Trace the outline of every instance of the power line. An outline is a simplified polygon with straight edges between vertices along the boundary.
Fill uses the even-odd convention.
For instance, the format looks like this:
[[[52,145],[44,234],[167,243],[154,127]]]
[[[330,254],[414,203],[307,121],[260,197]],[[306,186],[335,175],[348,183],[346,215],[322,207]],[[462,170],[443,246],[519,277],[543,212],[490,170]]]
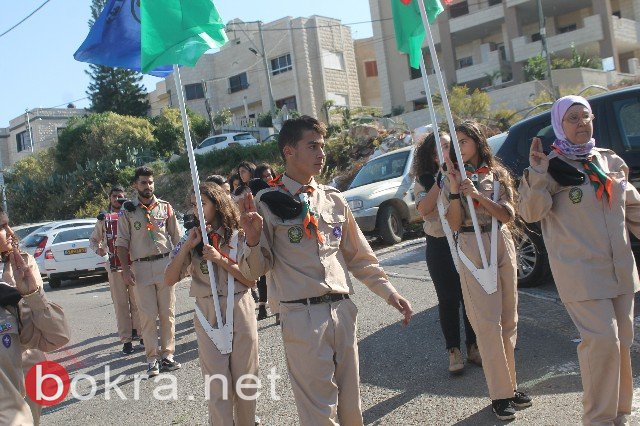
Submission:
[[[4,32],[0,34],[0,37],[4,36],[27,20],[37,12],[48,3],[52,0],[45,0],[43,3],[28,15],[20,21],[14,25]]]
[[[348,23],[340,23],[324,25],[319,25],[302,27],[280,28],[263,28],[263,31],[289,31],[289,29],[294,30],[303,30],[319,28],[324,28],[337,27],[357,25],[385,21],[393,19],[394,18],[383,18],[381,19],[371,20],[367,21],[363,21]],[[228,22],[227,26],[235,25],[240,26],[244,24],[252,23],[254,22]],[[327,19],[332,19],[331,17]]]

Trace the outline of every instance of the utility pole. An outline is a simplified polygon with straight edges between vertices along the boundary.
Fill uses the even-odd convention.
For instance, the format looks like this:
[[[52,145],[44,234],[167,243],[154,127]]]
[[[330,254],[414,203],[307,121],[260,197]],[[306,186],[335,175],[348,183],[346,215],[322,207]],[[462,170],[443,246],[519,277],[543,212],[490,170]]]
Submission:
[[[29,112],[28,108],[26,110],[25,108],[26,115],[26,119],[28,132],[29,138],[30,150],[33,154],[34,150],[33,141],[31,125],[30,124]]]
[[[262,29],[262,21],[258,21],[258,28],[260,41],[261,45],[261,49],[263,64],[265,70],[268,89],[269,99],[269,107],[273,120],[275,113],[275,106],[272,88],[269,68],[265,50],[263,34]]]
[[[551,59],[548,50],[546,36],[546,22],[543,11],[542,4],[542,0],[537,0],[538,12],[539,18],[540,32],[542,48],[542,54],[545,56],[547,65],[547,80],[551,90],[551,94],[554,100],[558,99],[558,95],[552,79],[551,72],[552,68]]]

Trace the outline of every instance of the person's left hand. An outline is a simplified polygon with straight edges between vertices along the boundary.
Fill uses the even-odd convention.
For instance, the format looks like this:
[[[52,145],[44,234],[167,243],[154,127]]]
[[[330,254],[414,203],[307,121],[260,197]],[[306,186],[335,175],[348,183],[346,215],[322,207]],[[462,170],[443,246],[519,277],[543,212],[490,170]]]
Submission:
[[[203,259],[216,263],[223,259],[223,257],[217,249],[210,245],[206,244],[203,248]]]
[[[473,183],[469,178],[467,178],[461,182],[460,189],[461,193],[465,196],[470,196],[471,198],[476,200],[481,198],[483,196],[479,192],[476,187]]]
[[[389,296],[388,303],[399,311],[404,317],[402,321],[403,325],[408,325],[410,321],[413,314],[412,308],[410,302],[404,298],[398,293],[394,292]]]
[[[30,267],[20,254],[18,250],[14,250],[10,255],[10,262],[13,268],[13,272],[17,289],[20,294],[24,296],[35,292],[38,288],[38,282],[37,282],[34,270]]]

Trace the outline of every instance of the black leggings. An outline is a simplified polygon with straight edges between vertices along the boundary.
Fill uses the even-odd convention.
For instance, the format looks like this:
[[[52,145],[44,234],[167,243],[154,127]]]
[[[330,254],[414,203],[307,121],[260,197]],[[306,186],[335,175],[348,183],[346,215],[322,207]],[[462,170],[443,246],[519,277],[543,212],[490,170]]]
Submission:
[[[447,349],[460,348],[460,306],[464,319],[466,344],[470,345],[477,342],[475,334],[466,315],[459,276],[455,268],[449,245],[446,236],[442,238],[427,236],[426,259],[428,269],[434,284],[439,304],[439,316],[443,334],[445,338]]]
[[[258,302],[262,304],[266,303],[268,298],[267,295],[267,291],[266,276],[262,276],[258,279],[257,284],[257,288],[259,297]]]

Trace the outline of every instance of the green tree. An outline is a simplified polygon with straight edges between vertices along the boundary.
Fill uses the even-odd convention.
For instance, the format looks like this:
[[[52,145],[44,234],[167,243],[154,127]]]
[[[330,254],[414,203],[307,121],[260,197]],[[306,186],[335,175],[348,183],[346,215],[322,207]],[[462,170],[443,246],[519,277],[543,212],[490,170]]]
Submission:
[[[75,117],[69,120],[67,127],[60,134],[55,156],[57,170],[62,173],[69,172],[76,169],[78,165],[82,166],[92,159],[105,159],[127,161],[134,155],[149,157],[153,158],[159,154],[153,132],[153,126],[148,119],[128,116],[123,116],[110,112],[98,114],[92,114],[85,117]]]
[[[213,122],[216,128],[219,130],[224,126],[230,124],[232,119],[232,114],[230,109],[226,108],[216,112],[213,117]]]
[[[91,78],[87,93],[91,102],[91,110],[98,113],[108,111],[115,112],[122,115],[145,116],[150,106],[146,98],[146,88],[141,84],[142,75],[134,71],[91,64],[89,71],[85,71]],[[90,8],[92,14],[88,25],[92,27],[105,5],[106,0],[92,0]]]
[[[175,108],[164,108],[160,115],[152,118],[151,121],[154,126],[153,135],[156,139],[155,150],[158,154],[165,157],[174,154],[182,154],[185,150],[185,142],[184,133],[180,111]],[[187,108],[187,113],[189,120],[192,142],[195,146],[208,136],[210,129],[210,123],[203,117]]]

